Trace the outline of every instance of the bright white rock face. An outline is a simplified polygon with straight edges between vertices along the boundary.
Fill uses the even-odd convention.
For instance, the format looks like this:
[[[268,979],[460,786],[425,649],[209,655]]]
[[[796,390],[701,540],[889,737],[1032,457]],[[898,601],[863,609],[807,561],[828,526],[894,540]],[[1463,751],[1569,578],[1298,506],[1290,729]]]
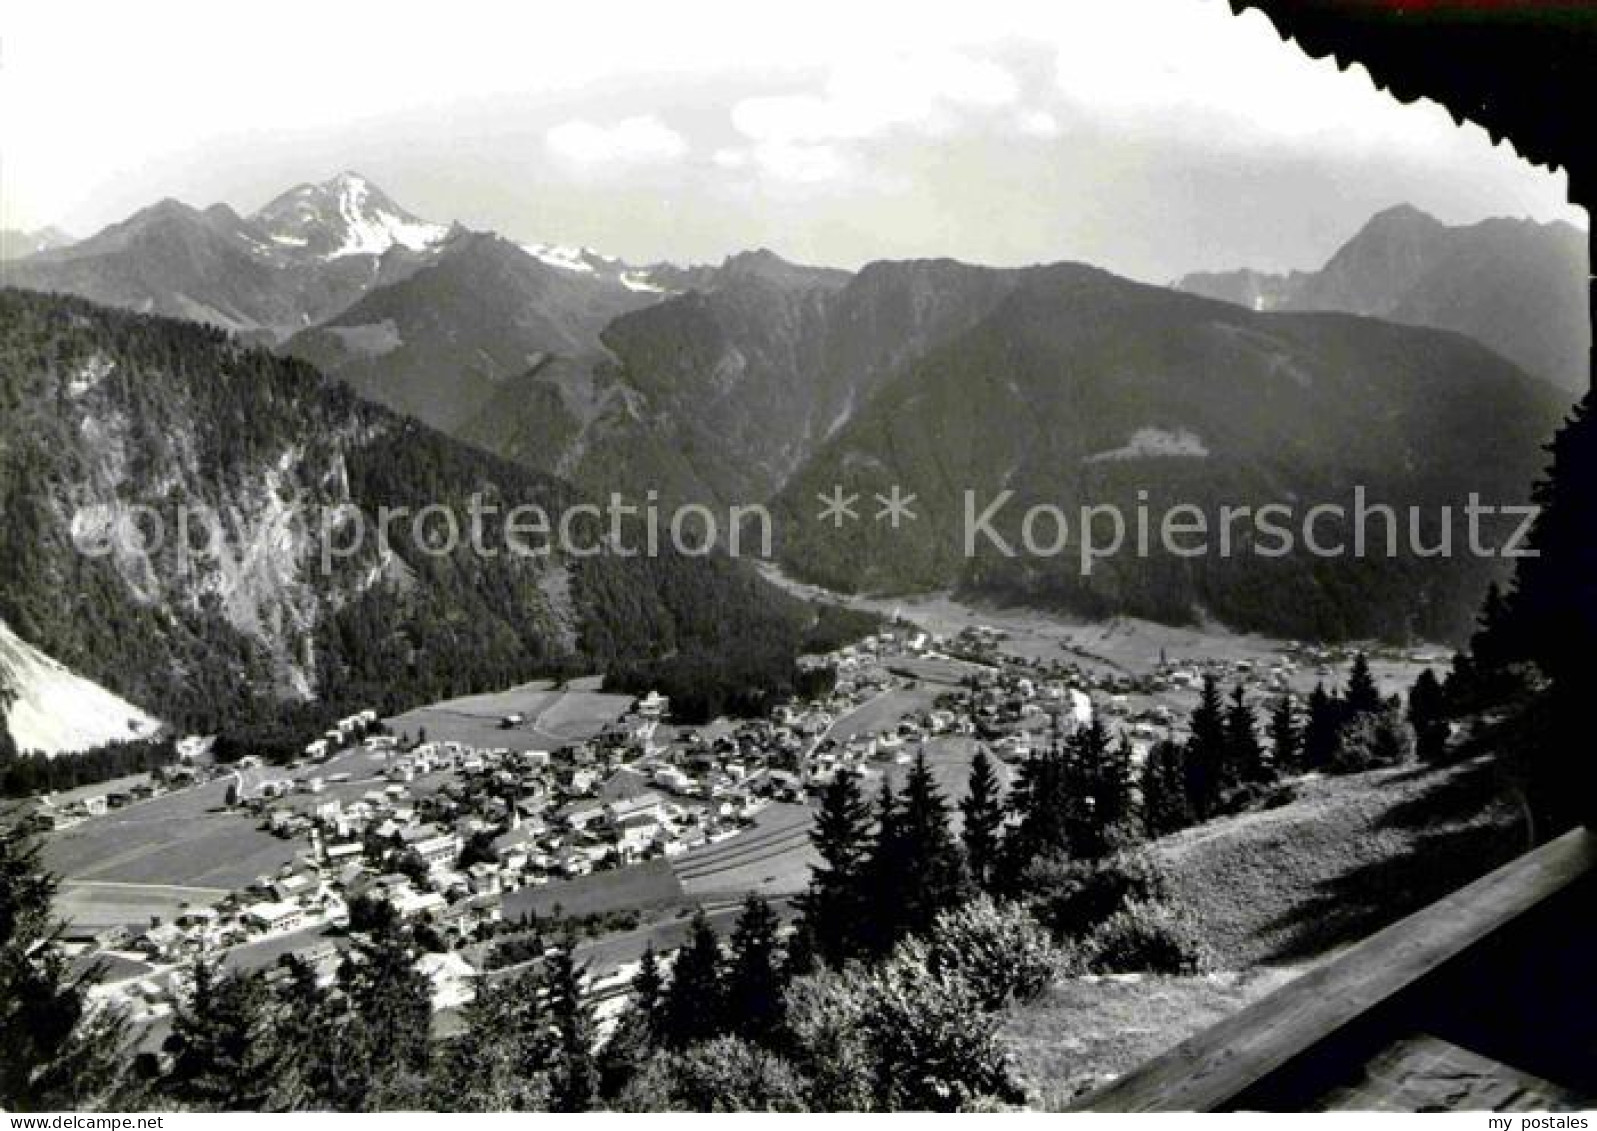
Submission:
[[[150,737],[160,729],[160,722],[105,688],[77,674],[16,636],[4,622],[0,622],[0,702],[5,703],[0,722],[8,726],[17,750],[55,756],[94,748],[112,742]]]

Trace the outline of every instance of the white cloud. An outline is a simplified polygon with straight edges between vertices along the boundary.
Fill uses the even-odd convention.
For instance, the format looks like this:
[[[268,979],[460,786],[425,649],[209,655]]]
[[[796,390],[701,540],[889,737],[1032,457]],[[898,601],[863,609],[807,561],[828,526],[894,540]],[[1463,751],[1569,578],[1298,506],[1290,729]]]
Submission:
[[[546,144],[551,153],[563,161],[584,168],[595,168],[656,164],[674,161],[686,155],[689,150],[687,139],[652,115],[641,115],[622,119],[608,126],[585,120],[571,120],[550,128],[545,135]]]
[[[1330,60],[1310,61],[1296,47],[1283,44],[1266,18],[1254,11],[1235,16],[1224,3],[1197,3],[1190,0],[1148,0],[1138,5],[1105,5],[1095,10],[1090,34],[1057,35],[1057,86],[1066,100],[1121,128],[1164,127],[1175,113],[1190,125],[1214,131],[1210,143],[1301,141],[1307,139],[1393,143],[1433,147],[1453,144],[1457,134],[1440,108],[1426,102],[1406,107],[1377,90],[1362,67],[1340,72]]]
[[[1057,137],[1061,132],[1058,120],[1050,111],[1033,109],[1021,112],[1016,118],[1015,127],[1021,134],[1031,137],[1049,139]]]
[[[793,144],[866,139],[900,128],[931,134],[944,133],[962,112],[998,109],[1016,102],[1020,89],[1014,77],[1000,65],[949,49],[890,53],[869,57],[852,57],[838,62],[830,71],[823,92],[746,98],[732,108],[734,128],[756,142]]]
[[[844,179],[849,173],[849,164],[836,147],[828,144],[809,144],[780,141],[760,143],[752,149],[752,161],[764,174],[785,181],[811,184]]]

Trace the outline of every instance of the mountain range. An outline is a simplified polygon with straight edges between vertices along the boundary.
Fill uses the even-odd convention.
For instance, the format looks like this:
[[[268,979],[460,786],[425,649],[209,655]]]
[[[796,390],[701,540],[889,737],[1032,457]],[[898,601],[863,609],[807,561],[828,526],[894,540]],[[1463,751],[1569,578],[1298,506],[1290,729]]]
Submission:
[[[1400,205],[1377,214],[1317,271],[1271,274],[1248,270],[1187,275],[1176,284],[1180,289],[1266,311],[1341,311],[1467,334],[1529,371],[1579,394],[1588,387],[1591,331],[1586,282],[1589,262],[1587,234],[1570,224],[1496,218],[1465,226],[1448,226],[1410,205]]]
[[[803,578],[839,588],[889,592],[943,587],[1094,615],[1129,613],[1177,623],[1211,619],[1291,637],[1456,639],[1468,629],[1481,590],[1504,563],[1462,552],[1424,561],[1408,551],[1408,514],[1399,510],[1398,555],[1313,555],[1299,536],[1293,552],[1279,556],[1252,552],[1263,540],[1244,522],[1229,553],[1216,535],[1221,507],[1288,506],[1294,532],[1310,506],[1324,502],[1352,509],[1360,486],[1369,502],[1423,508],[1426,545],[1434,545],[1441,506],[1452,506],[1458,548],[1462,507],[1472,491],[1490,503],[1521,504],[1545,460],[1541,448],[1568,407],[1568,397],[1465,337],[1346,315],[1268,313],[1132,282],[1084,265],[1062,264],[1017,273],[1008,292],[981,317],[900,368],[865,406],[829,438],[774,499],[787,566]],[[1180,504],[1201,507],[1208,525],[1207,550],[1190,556],[1135,550],[1139,509],[1156,532],[1165,512]],[[818,499],[839,486],[872,512],[895,490],[915,495],[916,519],[901,526],[865,520],[839,531],[813,521]],[[1081,569],[1082,507],[1114,505],[1126,524],[1125,552]],[[982,535],[967,556],[968,515],[983,513],[1008,490],[1014,498],[995,512],[996,542]],[[1059,537],[1047,512],[1032,533],[1042,552],[1021,550],[1026,513],[1044,505],[1064,514],[1068,529]],[[1381,546],[1386,527],[1374,524],[1370,542]],[[1094,537],[1100,547],[1114,536],[1101,527]]]
[[[22,259],[43,251],[62,248],[75,242],[71,235],[56,227],[48,226],[37,230],[0,229],[0,262]]]
[[[356,173],[288,191],[250,216],[163,202],[79,243],[5,266],[6,282],[211,323],[312,365],[360,395],[595,498],[614,492],[726,504],[769,502],[779,515],[779,556],[791,571],[842,589],[958,588],[1096,613],[1136,612],[1174,620],[1215,616],[1237,626],[1308,636],[1461,634],[1492,562],[1353,561],[1260,563],[1123,561],[1085,580],[1053,563],[961,559],[951,525],[960,489],[1016,489],[1026,498],[1064,505],[1095,498],[1130,501],[1135,487],[1200,502],[1312,499],[1362,482],[1395,503],[1461,501],[1471,489],[1507,503],[1524,496],[1585,359],[1584,240],[1574,227],[1498,220],[1452,229],[1409,207],[1379,214],[1317,273],[1188,276],[1175,288],[1147,287],[1077,263],[1002,270],[945,260],[875,262],[853,272],[792,263],[763,248],[709,266],[632,265],[586,250],[523,242],[417,219]],[[810,517],[816,494],[850,483],[866,498],[895,484],[916,493],[927,519],[892,538],[823,536]]]
[[[708,703],[767,694],[788,678],[808,623],[804,608],[766,585],[746,564],[667,553],[646,559],[553,550],[533,556],[508,553],[503,524],[513,507],[535,504],[556,519],[583,497],[564,482],[497,459],[367,401],[308,366],[194,322],[111,310],[74,298],[0,289],[0,559],[8,563],[0,595],[0,622],[27,663],[7,664],[0,673],[51,672],[63,686],[78,677],[177,727],[205,731],[279,719],[284,704],[315,704],[321,713],[367,704],[386,712],[438,698],[569,672],[646,670],[667,685],[683,669]],[[407,521],[378,536],[383,509],[447,506],[463,528],[474,496],[490,503],[478,540],[497,552],[478,555],[468,540],[440,549]],[[0,705],[10,710],[49,689],[0,686]],[[592,544],[603,529],[584,518],[577,537]]]

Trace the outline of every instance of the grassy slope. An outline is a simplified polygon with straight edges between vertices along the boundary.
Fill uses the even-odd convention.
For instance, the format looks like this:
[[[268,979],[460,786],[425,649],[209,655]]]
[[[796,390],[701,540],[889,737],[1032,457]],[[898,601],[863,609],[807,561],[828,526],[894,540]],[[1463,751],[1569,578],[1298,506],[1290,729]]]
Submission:
[[[1038,1105],[1055,1109],[1278,987],[1306,966],[1476,878],[1525,849],[1524,830],[1490,760],[1477,760],[1441,770],[1406,768],[1332,779],[1308,778],[1298,782],[1299,799],[1281,808],[1219,820],[1165,839],[1152,849],[1169,874],[1176,892],[1213,948],[1218,972],[1203,977],[1072,980],[1055,987],[1039,1001],[1013,1011],[1004,1032]]]

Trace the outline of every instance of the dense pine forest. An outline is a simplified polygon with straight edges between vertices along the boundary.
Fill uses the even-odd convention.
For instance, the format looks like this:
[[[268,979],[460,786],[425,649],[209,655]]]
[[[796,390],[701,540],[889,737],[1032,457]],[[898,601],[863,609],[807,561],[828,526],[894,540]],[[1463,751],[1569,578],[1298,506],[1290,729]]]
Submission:
[[[526,503],[556,515],[580,497],[561,481],[513,466],[359,399],[304,364],[240,344],[222,331],[187,322],[106,310],[76,299],[5,290],[0,302],[0,619],[49,655],[184,730],[280,730],[284,702],[314,704],[312,724],[360,705],[388,712],[449,695],[488,690],[537,676],[612,670],[617,687],[667,684],[691,713],[751,709],[793,688],[795,656],[835,629],[836,619],[786,597],[725,558],[479,555],[463,535],[454,553],[438,553],[409,521],[390,528],[388,553],[379,553],[375,517],[384,508],[448,507],[464,530],[473,498],[486,501],[480,543],[505,547],[505,514]],[[221,544],[181,555],[173,533],[182,506],[209,508],[223,523]],[[347,513],[356,527],[336,525],[333,537],[362,543],[323,569],[314,538],[321,515]],[[125,536],[137,506],[163,520],[167,539],[156,547]],[[109,538],[111,553],[79,553],[84,530]],[[283,521],[293,504],[312,517],[308,529]],[[590,540],[604,533],[591,523],[578,531]]]

